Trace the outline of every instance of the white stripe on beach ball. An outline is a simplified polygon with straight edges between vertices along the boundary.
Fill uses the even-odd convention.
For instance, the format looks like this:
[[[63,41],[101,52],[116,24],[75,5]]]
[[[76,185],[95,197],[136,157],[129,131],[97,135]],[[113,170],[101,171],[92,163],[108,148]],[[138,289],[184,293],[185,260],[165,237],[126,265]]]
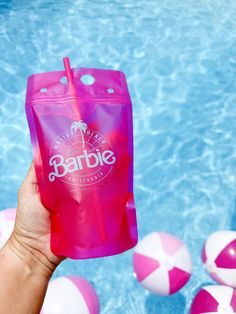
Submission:
[[[16,208],[8,208],[1,211],[0,212],[0,249],[1,249],[9,238],[14,228],[15,219],[16,215]]]
[[[88,283],[85,279],[78,277],[72,276],[74,277],[60,277],[54,280],[50,281],[42,309],[41,314],[99,314],[99,301],[96,293],[92,285]],[[77,285],[76,281],[79,282]]]

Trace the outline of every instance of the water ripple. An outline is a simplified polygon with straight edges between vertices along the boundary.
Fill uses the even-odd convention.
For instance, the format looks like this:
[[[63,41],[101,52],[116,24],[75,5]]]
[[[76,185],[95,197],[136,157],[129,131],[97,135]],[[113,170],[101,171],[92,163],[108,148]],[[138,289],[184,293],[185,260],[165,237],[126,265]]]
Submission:
[[[144,314],[159,313],[186,312],[196,289],[209,280],[201,265],[200,253],[204,240],[211,231],[235,227],[236,141],[236,96],[236,40],[235,1],[209,0],[193,1],[156,0],[144,1],[120,0],[64,1],[60,0],[10,1],[5,0],[0,2],[0,37],[1,43],[0,78],[0,190],[0,208],[15,206],[17,191],[31,159],[31,150],[24,108],[26,77],[32,73],[62,69],[61,57],[70,54],[72,65],[120,69],[126,71],[134,106],[135,152],[135,195],[138,213],[140,237],[154,230],[171,231],[185,240],[192,252],[194,264],[194,274],[190,282],[180,293],[169,299],[152,296],[138,286],[133,277],[131,264],[132,252],[105,259],[82,261],[67,261],[58,268],[55,276],[72,273],[85,276],[94,284],[100,296],[103,314]]]

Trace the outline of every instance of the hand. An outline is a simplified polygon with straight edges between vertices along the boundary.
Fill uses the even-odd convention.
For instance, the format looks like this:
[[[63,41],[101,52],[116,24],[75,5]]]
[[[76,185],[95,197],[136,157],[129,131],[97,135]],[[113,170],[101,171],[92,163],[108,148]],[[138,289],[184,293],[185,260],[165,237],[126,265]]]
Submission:
[[[38,314],[41,309],[48,285],[49,280],[58,264],[64,259],[54,255],[50,249],[50,225],[49,212],[41,203],[35,174],[33,165],[32,164],[20,188],[18,198],[18,206],[15,224],[13,232],[10,238],[5,245],[0,251],[0,313],[17,314]]]
[[[50,213],[41,203],[35,172],[33,164],[31,164],[27,174],[19,190],[18,197],[18,206],[14,230],[8,242],[9,247],[26,263],[34,263],[36,272],[40,272],[44,275],[50,277],[57,266],[64,259],[63,257],[55,256],[50,249]]]

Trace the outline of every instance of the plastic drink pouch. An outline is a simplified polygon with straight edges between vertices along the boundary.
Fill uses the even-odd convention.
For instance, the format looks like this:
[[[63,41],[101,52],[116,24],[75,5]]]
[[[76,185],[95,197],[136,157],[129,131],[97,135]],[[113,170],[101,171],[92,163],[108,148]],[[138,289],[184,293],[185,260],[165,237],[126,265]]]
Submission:
[[[31,75],[28,80],[26,100],[26,111],[30,131],[35,169],[42,203],[50,211],[51,231],[51,248],[54,254],[79,259],[106,256],[117,254],[132,248],[137,243],[137,234],[136,213],[133,194],[133,147],[132,106],[125,77],[121,71],[87,68],[80,68],[71,69],[68,57],[64,59],[65,71],[58,71]],[[85,82],[86,78],[94,79],[90,82]]]

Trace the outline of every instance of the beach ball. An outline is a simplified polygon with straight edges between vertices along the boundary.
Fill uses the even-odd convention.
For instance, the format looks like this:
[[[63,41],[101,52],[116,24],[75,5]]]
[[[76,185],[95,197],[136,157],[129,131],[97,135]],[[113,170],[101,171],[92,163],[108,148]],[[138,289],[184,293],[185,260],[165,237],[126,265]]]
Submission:
[[[236,289],[236,232],[232,231],[218,231],[210,235],[206,241],[202,253],[202,259],[205,268],[212,278],[212,279],[221,284],[228,285]]]
[[[42,309],[41,314],[98,314],[100,311],[99,299],[92,285],[85,279],[81,277],[73,276],[67,276],[65,277],[60,277],[54,280],[50,281]]]
[[[14,228],[15,219],[16,215],[16,208],[9,208],[1,211],[0,212],[0,249],[2,248],[10,236]]]
[[[194,299],[191,306],[190,314],[208,314],[212,313],[217,314],[215,313],[226,314],[236,314],[236,291],[231,287],[226,286],[222,285],[213,285],[207,286],[202,288],[197,294]]]
[[[133,260],[133,267],[136,278],[142,287],[158,295],[169,295],[174,293],[181,289],[188,281],[191,275],[192,264],[190,255],[188,249],[181,240],[170,234],[161,232],[154,232],[147,235],[139,242],[134,251]]]

